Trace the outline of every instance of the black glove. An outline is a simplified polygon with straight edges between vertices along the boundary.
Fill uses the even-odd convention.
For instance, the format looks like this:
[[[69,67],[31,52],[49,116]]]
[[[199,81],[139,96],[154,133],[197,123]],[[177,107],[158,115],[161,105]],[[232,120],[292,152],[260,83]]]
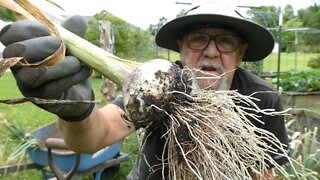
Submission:
[[[92,70],[82,65],[78,59],[72,56],[66,56],[62,62],[54,66],[40,67],[23,67],[15,66],[11,68],[11,70],[16,80],[18,86],[22,94],[26,97],[35,97],[45,99],[70,100],[93,100],[94,98],[91,86],[91,77]],[[60,45],[59,39],[55,36],[50,35],[48,28],[40,23],[35,21],[22,20],[24,21],[18,21],[4,27],[0,33],[0,40],[6,47],[3,52],[3,58],[18,57],[25,57],[29,63],[41,61],[55,52]],[[79,121],[85,119],[92,111],[94,104],[90,103],[67,104],[35,104],[38,106],[57,115],[61,118],[67,121]],[[74,16],[65,21],[63,26],[83,37],[86,29],[86,23],[82,16]]]

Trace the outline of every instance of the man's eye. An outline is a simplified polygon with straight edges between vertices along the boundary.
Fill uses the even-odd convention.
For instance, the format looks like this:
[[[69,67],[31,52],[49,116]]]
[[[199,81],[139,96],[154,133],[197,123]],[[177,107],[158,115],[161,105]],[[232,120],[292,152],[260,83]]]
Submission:
[[[219,40],[221,43],[228,44],[235,44],[236,40],[236,39],[229,37],[220,37]]]
[[[224,43],[231,43],[232,41],[230,38],[226,37],[222,37],[221,39],[220,37],[220,41]]]
[[[208,39],[204,36],[195,36],[193,39],[193,41],[200,42],[206,42],[207,40]]]

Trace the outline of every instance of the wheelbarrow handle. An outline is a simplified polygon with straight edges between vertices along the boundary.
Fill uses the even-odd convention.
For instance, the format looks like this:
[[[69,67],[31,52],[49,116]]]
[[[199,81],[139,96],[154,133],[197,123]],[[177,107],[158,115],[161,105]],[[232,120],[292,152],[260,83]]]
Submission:
[[[47,140],[46,138],[45,144],[47,148],[56,149],[61,149],[68,150],[68,147],[66,145],[64,140],[59,138],[48,138]]]
[[[69,171],[65,177],[63,174],[56,164],[53,158],[52,148],[53,149],[61,149],[68,150],[68,149],[63,139],[55,138],[48,138],[45,142],[46,146],[48,150],[48,162],[49,166],[57,178],[59,180],[69,180],[76,172],[80,163],[80,154],[76,154],[76,160],[74,165],[70,171]]]

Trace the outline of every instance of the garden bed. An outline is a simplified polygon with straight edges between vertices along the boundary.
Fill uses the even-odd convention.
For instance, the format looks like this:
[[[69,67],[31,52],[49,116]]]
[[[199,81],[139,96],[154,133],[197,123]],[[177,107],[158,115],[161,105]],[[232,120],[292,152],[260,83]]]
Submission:
[[[291,92],[283,91],[281,94],[282,101],[285,106],[300,108],[304,108],[314,106],[320,106],[320,92]]]
[[[319,131],[320,123],[320,113],[317,113],[306,109],[300,108],[293,108],[291,112],[291,117],[290,115],[287,119],[287,121],[292,120],[294,120],[292,124],[290,126],[290,130],[295,131],[303,132],[307,129],[312,131],[316,127],[318,127],[317,138],[318,142],[320,142],[320,129]]]

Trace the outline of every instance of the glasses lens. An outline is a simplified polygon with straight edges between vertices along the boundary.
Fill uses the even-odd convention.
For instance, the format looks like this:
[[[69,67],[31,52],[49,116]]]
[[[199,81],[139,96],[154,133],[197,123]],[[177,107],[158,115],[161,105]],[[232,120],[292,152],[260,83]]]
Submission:
[[[237,49],[239,42],[239,38],[237,36],[229,35],[220,35],[222,36],[217,36],[215,40],[216,40],[216,44],[218,47],[218,49],[222,52],[231,52],[235,50],[236,49]]]
[[[187,36],[187,43],[189,47],[189,48],[197,50],[202,50],[206,47],[210,40],[210,37],[208,35],[200,33],[192,32],[190,32]]]

